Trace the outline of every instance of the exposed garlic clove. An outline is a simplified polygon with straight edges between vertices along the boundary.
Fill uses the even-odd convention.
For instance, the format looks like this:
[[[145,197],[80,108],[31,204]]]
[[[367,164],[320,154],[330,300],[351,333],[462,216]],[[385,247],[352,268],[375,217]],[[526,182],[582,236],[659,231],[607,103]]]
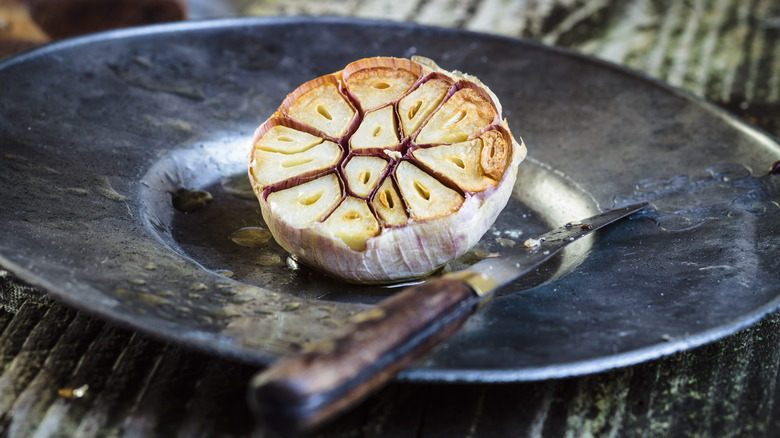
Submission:
[[[289,94],[276,113],[256,131],[250,156],[249,176],[267,226],[278,243],[304,263],[347,281],[368,283],[397,281],[426,275],[469,250],[491,226],[511,195],[515,183],[517,166],[525,156],[525,146],[515,140],[499,113],[501,108],[494,94],[473,76],[446,72],[430,61],[422,63],[396,58],[370,58],[353,62],[342,71],[307,82]]]
[[[488,96],[483,92],[471,87],[464,87],[457,91],[445,101],[432,117],[422,128],[414,141],[418,144],[441,143],[453,143],[467,140],[471,134],[483,128],[496,121],[497,112]]]
[[[344,167],[344,176],[350,191],[355,195],[362,198],[366,198],[376,187],[388,166],[388,162],[381,158],[374,156],[352,156]]]
[[[330,168],[338,163],[343,154],[342,149],[336,144],[330,141],[325,141],[300,153],[288,154],[275,152],[259,149],[255,149],[254,158],[251,165],[252,173],[258,184],[265,186],[289,179],[307,173]]]
[[[408,219],[405,206],[391,178],[386,178],[375,194],[372,200],[372,205],[379,218],[387,224],[392,226],[405,225]]]
[[[387,106],[367,113],[363,118],[360,125],[354,134],[350,137],[350,146],[352,150],[359,150],[375,148],[380,149],[389,149],[394,150],[400,148],[400,143],[394,110],[392,106]]]
[[[452,85],[452,81],[445,77],[434,77],[421,84],[421,85],[401,99],[398,104],[398,111],[402,126],[404,135],[409,136],[419,129],[422,124],[427,118],[438,106],[442,101]]]
[[[375,217],[364,200],[352,197],[347,197],[332,214],[330,214],[324,224],[325,229],[337,238],[341,240],[350,248],[357,251],[363,251],[366,246],[366,240],[371,237],[376,236],[379,232],[379,225]]]
[[[313,127],[331,137],[336,138],[346,134],[357,113],[353,106],[346,97],[340,92],[338,79],[333,75],[327,75],[308,82],[297,89],[287,97],[282,105],[284,113],[291,118]]]
[[[506,135],[501,133],[498,129],[488,131],[478,138],[481,142],[480,163],[483,172],[494,180],[500,179],[509,164],[511,153],[511,145]]]
[[[268,152],[273,152],[285,154],[293,154],[303,152],[323,142],[323,138],[279,124],[271,123],[264,133],[259,138],[255,145],[256,149]]]
[[[359,103],[363,111],[368,111],[396,100],[404,94],[415,83],[422,73],[422,66],[407,59],[376,57],[378,58],[368,58],[356,61],[346,66],[343,72],[343,77],[346,87]]]
[[[511,148],[510,142],[499,130],[495,129],[486,132],[476,139],[453,144],[448,144],[414,150],[413,156],[433,171],[445,176],[464,191],[469,192],[477,192],[485,190],[498,184],[499,179],[509,163],[509,156],[508,152]]]
[[[267,202],[271,212],[283,222],[295,227],[304,227],[320,220],[335,207],[342,197],[342,193],[339,180],[335,174],[332,173],[318,179],[269,194],[267,198]]]
[[[463,201],[463,197],[454,190],[447,187],[435,178],[407,161],[402,161],[398,166],[395,174],[401,194],[414,218],[420,220],[424,220],[446,215],[457,211]]]

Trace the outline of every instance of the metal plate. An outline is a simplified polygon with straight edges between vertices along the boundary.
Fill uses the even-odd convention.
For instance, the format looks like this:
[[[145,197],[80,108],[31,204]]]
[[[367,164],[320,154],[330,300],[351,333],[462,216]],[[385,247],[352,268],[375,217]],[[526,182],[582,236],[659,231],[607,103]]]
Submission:
[[[253,363],[265,363],[335,333],[349,315],[393,292],[393,288],[347,286],[295,265],[275,243],[238,245],[233,233],[245,227],[263,227],[256,202],[246,195],[245,164],[252,132],[300,82],[340,69],[354,59],[376,55],[433,57],[442,67],[475,73],[500,96],[513,133],[523,137],[529,149],[512,201],[476,249],[447,268],[454,269],[496,255],[549,228],[615,205],[645,200],[655,208],[574,245],[538,272],[511,285],[471,319],[453,339],[400,377],[424,381],[520,381],[577,375],[635,363],[706,343],[745,327],[777,307],[780,288],[779,177],[765,174],[780,157],[779,143],[707,103],[631,71],[576,54],[517,40],[451,30],[346,19],[274,18],[186,23],[105,33],[53,44],[0,64],[0,145],[0,265],[76,307],[162,338]],[[214,200],[201,210],[185,213],[172,208],[172,194],[181,189],[209,191]]]

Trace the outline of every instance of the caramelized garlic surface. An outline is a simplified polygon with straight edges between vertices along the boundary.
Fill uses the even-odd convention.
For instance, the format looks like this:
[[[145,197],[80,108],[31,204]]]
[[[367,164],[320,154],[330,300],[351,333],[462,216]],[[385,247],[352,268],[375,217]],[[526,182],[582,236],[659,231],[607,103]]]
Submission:
[[[341,279],[358,283],[383,283],[425,276],[469,250],[481,238],[507,203],[515,183],[517,167],[527,153],[522,141],[514,138],[501,114],[501,107],[495,95],[475,77],[443,70],[426,58],[407,59],[382,57],[357,60],[338,72],[308,81],[289,94],[275,113],[254,132],[248,173],[265,221],[276,241],[306,264]]]

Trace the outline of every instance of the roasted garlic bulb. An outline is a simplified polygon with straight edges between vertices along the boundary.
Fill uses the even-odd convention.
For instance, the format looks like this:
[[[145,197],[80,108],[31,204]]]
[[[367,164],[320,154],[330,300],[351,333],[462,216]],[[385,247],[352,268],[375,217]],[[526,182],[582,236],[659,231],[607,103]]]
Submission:
[[[475,77],[456,72],[446,72],[426,58],[405,59],[380,57],[357,60],[338,72],[311,80],[290,93],[275,113],[255,131],[250,157],[249,175],[265,221],[277,242],[304,263],[345,281],[365,283],[390,282],[425,276],[469,250],[485,233],[506,204],[515,183],[517,166],[526,155],[525,145],[515,140],[501,114],[501,106],[492,92]]]

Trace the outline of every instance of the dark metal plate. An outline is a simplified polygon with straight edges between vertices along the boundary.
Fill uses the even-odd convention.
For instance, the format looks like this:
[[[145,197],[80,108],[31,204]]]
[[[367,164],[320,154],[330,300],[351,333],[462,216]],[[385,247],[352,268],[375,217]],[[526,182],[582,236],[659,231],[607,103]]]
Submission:
[[[445,68],[477,74],[501,99],[512,130],[526,141],[530,152],[511,203],[476,249],[447,268],[453,270],[506,249],[550,228],[616,205],[648,200],[654,208],[572,246],[547,266],[510,286],[471,319],[452,340],[400,377],[428,381],[519,381],[576,375],[644,361],[718,339],[750,324],[777,307],[780,288],[780,177],[765,174],[780,155],[778,142],[700,100],[631,71],[576,54],[517,40],[444,29],[343,19],[276,18],[187,23],[105,33],[51,45],[0,63],[0,187],[0,264],[28,282],[77,307],[163,338],[250,362],[265,363],[335,333],[349,315],[393,292],[393,288],[347,286],[298,266],[273,242],[262,243],[262,219],[244,178],[251,133],[299,83],[339,69],[356,58],[380,55],[432,57]],[[188,214],[172,208],[172,195],[180,189],[208,191],[214,201]]]

